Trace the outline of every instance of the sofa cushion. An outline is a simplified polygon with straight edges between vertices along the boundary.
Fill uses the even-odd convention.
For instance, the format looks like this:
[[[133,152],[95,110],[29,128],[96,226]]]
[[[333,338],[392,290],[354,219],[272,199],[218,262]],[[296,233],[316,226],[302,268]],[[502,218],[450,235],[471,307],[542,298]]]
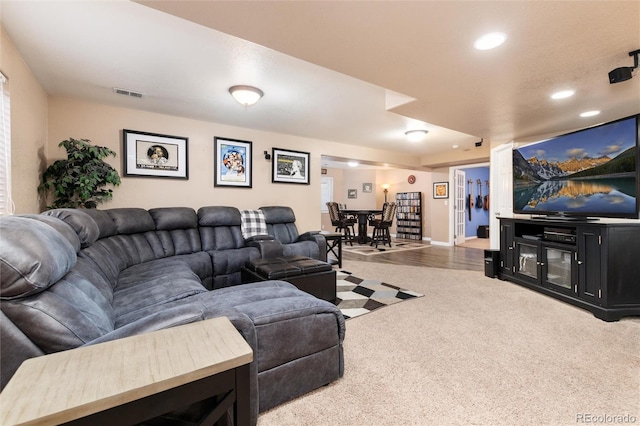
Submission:
[[[114,299],[113,304],[117,329],[142,317],[163,309],[163,305],[178,300],[200,293],[206,293],[207,291],[198,277],[187,264],[178,259],[168,258],[143,263],[126,269],[121,272],[114,293]]]
[[[213,267],[214,276],[213,289],[234,285],[241,284],[241,269],[247,261],[257,259],[261,256],[258,249],[253,247],[247,247],[243,248],[214,251],[209,251]]]
[[[157,230],[165,230],[190,229],[197,228],[198,224],[198,218],[195,210],[185,207],[168,207],[166,208],[158,208],[150,209],[149,213],[154,221]]]
[[[45,223],[27,218],[17,217],[9,217],[2,220],[0,224],[0,271],[1,278],[0,297],[6,299],[22,297],[41,292],[55,283],[67,273],[76,263],[76,252],[74,248],[64,236],[53,228]]]
[[[117,233],[116,225],[108,214],[105,210],[91,209],[84,209],[85,213],[91,217],[95,222],[98,226],[99,230],[99,238],[105,238],[111,236],[118,234]]]
[[[44,212],[43,215],[55,217],[67,223],[76,233],[83,248],[93,244],[100,236],[100,231],[97,224],[87,212],[89,209],[75,209],[65,208],[63,209],[57,209]]]
[[[74,229],[65,222],[55,217],[49,216],[42,214],[27,214],[20,217],[22,217],[39,221],[45,223],[55,229],[67,239],[77,253],[81,248],[81,242],[78,235]]]
[[[100,337],[114,329],[114,313],[111,306],[112,296],[110,285],[93,270],[91,262],[85,259],[78,259],[77,263],[71,271],[59,280],[46,291],[22,298],[2,301],[2,312],[35,344],[45,353],[50,353],[77,347]]]
[[[216,298],[208,302],[216,305],[232,307],[250,317],[258,332],[258,349],[254,354],[254,360],[258,365],[258,371],[265,371],[286,361],[296,359],[338,344],[344,339],[344,318],[339,309],[332,303],[312,297],[301,291],[291,284],[283,281],[265,281],[215,290]]]
[[[244,247],[245,243],[241,229],[241,217],[240,212],[237,208],[222,206],[209,206],[200,208],[198,212],[199,229],[202,243],[202,250],[206,251],[219,250],[236,249]]]
[[[264,213],[260,210],[240,210],[241,215],[242,223],[241,227],[243,236],[246,239],[256,236],[261,235],[267,235],[267,228],[265,220]]]
[[[118,208],[114,209],[106,210],[107,213],[111,218],[116,226],[117,232],[119,234],[132,234],[155,230],[155,223],[147,210],[140,208]]]
[[[269,206],[260,208],[264,213],[268,234],[273,236],[277,240],[284,244],[290,244],[295,242],[298,240],[299,234],[295,222],[295,215],[293,211],[290,207],[278,206]]]

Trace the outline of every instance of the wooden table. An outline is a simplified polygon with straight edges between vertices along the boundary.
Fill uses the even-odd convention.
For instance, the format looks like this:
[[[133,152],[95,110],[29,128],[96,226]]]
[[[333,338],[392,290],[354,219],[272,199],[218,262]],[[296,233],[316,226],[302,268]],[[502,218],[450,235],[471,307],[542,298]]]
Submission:
[[[0,425],[47,425],[65,423],[95,425],[124,425],[135,424],[216,395],[225,395],[210,416],[210,424],[215,423],[217,414],[224,415],[230,406],[234,405],[234,424],[245,425],[250,423],[249,390],[249,364],[253,358],[252,350],[226,317],[212,319],[30,359],[23,363],[0,395]]]
[[[358,216],[358,234],[357,239],[358,243],[363,244],[368,243],[371,239],[367,234],[367,223],[369,218],[382,213],[382,210],[372,209],[345,209],[340,212],[350,215]]]

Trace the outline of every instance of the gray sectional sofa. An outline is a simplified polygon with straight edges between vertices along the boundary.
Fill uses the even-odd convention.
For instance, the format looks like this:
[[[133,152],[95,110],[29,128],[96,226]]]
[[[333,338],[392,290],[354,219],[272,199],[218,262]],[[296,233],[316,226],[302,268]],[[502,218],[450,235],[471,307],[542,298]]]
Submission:
[[[325,238],[316,233],[298,234],[293,211],[287,207],[262,207],[270,236],[246,240],[242,237],[240,212],[234,207],[211,206],[198,209],[182,208],[88,210],[58,209],[35,215],[25,215],[0,218],[0,320],[1,378],[3,387],[24,360],[33,357],[220,316],[227,316],[255,352],[251,368],[251,420],[256,423],[258,413],[338,379],[344,371],[342,346],[345,332],[344,317],[333,304],[314,297],[281,280],[242,285],[240,270],[247,260],[273,255],[303,255],[326,261]]]

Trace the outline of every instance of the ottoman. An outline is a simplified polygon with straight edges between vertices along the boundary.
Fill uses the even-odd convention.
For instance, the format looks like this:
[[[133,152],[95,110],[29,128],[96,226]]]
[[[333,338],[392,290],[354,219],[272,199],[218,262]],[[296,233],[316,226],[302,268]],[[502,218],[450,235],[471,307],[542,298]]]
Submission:
[[[281,280],[289,282],[298,288],[321,299],[333,302],[336,298],[336,272],[329,263],[303,256],[288,256],[263,259],[248,260],[241,271],[243,283],[247,283],[270,280]]]

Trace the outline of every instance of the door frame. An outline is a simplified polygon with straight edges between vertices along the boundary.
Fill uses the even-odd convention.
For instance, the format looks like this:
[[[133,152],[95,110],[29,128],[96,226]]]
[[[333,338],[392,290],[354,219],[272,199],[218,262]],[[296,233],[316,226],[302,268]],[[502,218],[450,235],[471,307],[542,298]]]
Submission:
[[[470,168],[474,168],[485,167],[489,168],[489,173],[490,177],[492,176],[491,171],[492,170],[490,162],[484,162],[482,163],[468,164],[468,165],[452,167],[449,168],[450,172],[449,174],[451,182],[455,182],[456,171],[465,169]],[[454,234],[455,216],[454,202],[450,204],[449,217],[450,217],[449,224],[450,238],[449,245],[456,245]],[[494,183],[490,181],[490,191],[492,191]],[[463,195],[466,194],[466,189],[463,188]],[[454,198],[458,196],[458,194],[454,194]],[[492,209],[493,207],[493,200],[492,202]],[[455,184],[454,187],[458,187]],[[457,193],[457,188],[455,190]],[[491,217],[491,211],[490,214]]]
[[[453,236],[454,240],[454,245],[464,244],[466,240],[466,219],[465,221],[466,213],[465,196],[466,172],[462,169],[454,169],[454,207],[453,221],[454,225],[454,232]]]

